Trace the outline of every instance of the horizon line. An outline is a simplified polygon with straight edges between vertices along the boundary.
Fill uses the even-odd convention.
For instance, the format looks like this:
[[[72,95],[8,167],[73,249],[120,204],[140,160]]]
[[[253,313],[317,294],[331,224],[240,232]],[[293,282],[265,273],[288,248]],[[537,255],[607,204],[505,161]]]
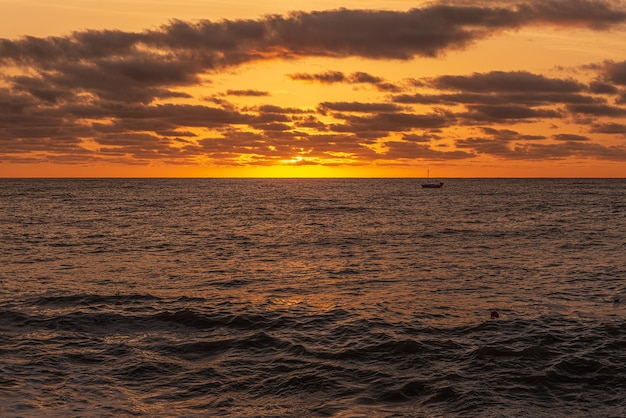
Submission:
[[[427,177],[390,177],[378,176],[366,177],[356,176],[296,177],[246,176],[217,176],[213,177],[187,176],[130,176],[126,177],[106,176],[99,177],[95,176],[38,176],[28,177],[18,176],[14,177],[6,176],[0,176],[0,180],[102,180],[148,180],[152,179],[157,180],[166,180],[170,179],[174,180],[193,179],[201,180],[205,179],[209,180],[213,179],[218,180],[222,179],[227,180],[244,180],[248,179],[253,180],[315,180],[344,179],[367,180],[372,179],[390,180],[395,179],[414,180],[422,180],[430,178]],[[552,177],[548,176],[528,177],[516,177],[438,177],[430,179],[452,180],[470,180],[474,179],[487,180],[512,180],[516,179],[539,180],[543,179],[566,180],[625,180],[626,176],[622,177]]]

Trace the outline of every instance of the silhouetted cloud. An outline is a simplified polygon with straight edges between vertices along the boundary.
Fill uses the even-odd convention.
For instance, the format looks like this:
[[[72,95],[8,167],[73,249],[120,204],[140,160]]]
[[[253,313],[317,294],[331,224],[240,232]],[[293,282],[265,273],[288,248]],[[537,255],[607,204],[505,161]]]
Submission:
[[[613,134],[621,134],[626,135],[626,124],[614,123],[603,123],[599,124],[594,124],[590,132],[596,133]]]
[[[206,155],[220,164],[244,164],[237,158],[245,154],[245,163],[264,165],[305,153],[311,160],[298,160],[300,164],[313,164],[316,158],[327,158],[334,163],[342,156],[351,163],[400,159],[465,159],[482,153],[505,158],[563,158],[570,156],[621,160],[625,153],[623,146],[609,147],[593,143],[593,137],[559,131],[550,136],[530,135],[484,125],[574,120],[592,134],[625,135],[622,117],[626,116],[626,61],[595,64],[596,77],[591,83],[522,71],[495,71],[462,75],[442,75],[398,84],[366,71],[332,71],[287,73],[288,79],[330,85],[342,83],[383,96],[369,102],[321,101],[314,110],[264,103],[243,107],[236,100],[273,100],[269,91],[245,88],[229,89],[201,102],[190,93],[196,87],[209,84],[213,76],[244,64],[268,60],[320,57],[410,60],[416,57],[438,57],[501,32],[536,25],[604,30],[626,23],[626,9],[622,3],[597,0],[522,0],[515,3],[499,1],[432,3],[406,11],[356,10],[341,9],[267,16],[261,19],[183,22],[175,20],[161,27],[136,33],[116,30],[87,30],[64,36],[40,38],[0,39],[0,161],[53,161],[67,163],[106,159],[113,161],[142,162],[157,160],[188,163]],[[433,141],[456,128],[480,128],[480,136],[459,139],[459,133],[453,135],[457,149],[445,149]],[[202,130],[214,131],[210,138]]]
[[[590,92],[597,94],[605,94],[610,95],[619,93],[618,88],[614,85],[607,82],[597,81],[593,81],[590,85]]]
[[[261,97],[270,96],[269,92],[251,89],[247,89],[249,90],[227,90],[226,95],[235,96]]]
[[[312,74],[304,73],[300,73],[290,74],[289,78],[296,81],[301,81],[318,82],[324,84],[328,84],[345,82],[347,79],[343,72],[337,71],[327,71],[323,73]]]
[[[605,63],[604,67],[604,71],[603,75],[608,82],[616,84],[622,86],[626,86],[626,60],[621,62],[609,62]]]
[[[424,129],[439,128],[449,126],[453,123],[454,119],[453,114],[441,112],[426,114],[420,114],[397,112],[390,113],[386,112],[380,112],[372,115],[364,116],[359,116],[343,114],[336,114],[335,117],[344,120],[342,132],[353,132],[357,133],[383,131],[384,132],[399,132],[414,129]],[[335,129],[341,128],[336,125]]]
[[[614,106],[605,104],[572,104],[567,106],[567,108],[571,113],[580,114],[599,116],[610,116],[617,117],[621,116],[626,115],[626,109],[618,106]]]
[[[369,103],[347,102],[323,102],[319,104],[318,109],[321,113],[327,113],[328,111],[351,112],[362,113],[385,112],[393,112],[402,110],[402,107],[389,103]]]
[[[589,141],[590,139],[589,137],[581,135],[573,134],[557,134],[552,136],[555,140],[564,141]]]
[[[400,87],[383,79],[364,72],[357,72],[347,75],[339,71],[325,71],[327,72],[313,74],[307,73],[299,73],[289,74],[288,76],[291,80],[298,81],[316,82],[323,84],[334,84],[338,83],[355,84],[369,84],[381,91],[396,92],[400,92]]]
[[[476,73],[470,76],[456,76],[446,75],[438,77],[432,80],[431,84],[440,89],[445,90],[459,90],[469,92],[480,92],[484,93],[503,92],[522,92],[526,93],[530,92],[549,93],[573,93],[585,90],[586,86],[572,79],[566,80],[547,77],[523,71],[506,72],[502,71],[494,71],[487,73]]]
[[[152,98],[167,97],[169,87],[196,84],[199,75],[212,70],[257,60],[304,56],[356,56],[378,59],[384,58],[407,59],[417,56],[435,56],[448,50],[467,47],[470,43],[499,31],[535,24],[574,25],[600,29],[626,21],[626,12],[615,4],[601,1],[569,1],[546,0],[533,2],[479,4],[474,6],[434,4],[404,12],[343,9],[319,12],[296,12],[286,16],[269,16],[261,20],[209,21],[189,22],[175,21],[158,29],[139,33],[115,31],[93,31],[77,32],[67,37],[0,39],[0,63],[27,66],[40,70],[39,77],[52,87],[86,89],[109,99],[146,101]],[[616,64],[608,69],[614,78],[621,80],[621,66]],[[358,81],[379,84],[381,80],[366,80],[360,72],[353,77]],[[330,78],[340,75],[327,73]],[[455,80],[439,80],[443,83]]]
[[[467,76],[456,76],[445,75],[422,81],[420,86],[442,91],[437,94],[428,94],[418,93],[397,95],[393,97],[393,102],[405,104],[456,105],[460,104],[475,108],[501,107],[506,106],[509,110],[503,109],[502,113],[511,113],[511,107],[521,107],[528,108],[540,106],[552,106],[560,104],[575,105],[605,105],[605,98],[592,96],[587,92],[591,89],[585,84],[572,79],[553,78],[524,71],[505,72],[500,70],[487,73],[477,73]],[[557,117],[553,112],[550,117]],[[450,89],[456,92],[449,93]],[[604,90],[608,90],[605,85]],[[534,112],[524,112],[530,114]]]
[[[626,147],[610,146],[605,146],[600,144],[586,143],[580,140],[571,140],[554,144],[548,144],[533,142],[513,143],[485,138],[467,138],[469,139],[458,140],[456,144],[457,148],[464,149],[477,154],[483,154],[505,159],[516,160],[532,160],[563,159],[571,157],[597,159],[601,160],[622,161],[626,160]]]
[[[508,129],[496,129],[489,127],[481,127],[480,129],[486,134],[492,136],[492,138],[503,141],[507,141],[520,140],[528,141],[543,140],[547,138],[542,135],[535,135],[521,134],[516,131]]]
[[[558,110],[550,109],[538,109],[526,106],[516,105],[499,105],[495,106],[489,105],[471,105],[467,107],[469,111],[461,115],[468,123],[483,123],[487,122],[502,123],[518,120],[541,119],[557,119],[563,116]]]
[[[475,153],[458,150],[450,150],[450,151],[434,149],[430,146],[425,144],[420,144],[415,142],[397,141],[389,141],[384,143],[389,150],[384,154],[384,158],[392,160],[415,159],[444,160],[459,160],[471,158],[475,156]]]

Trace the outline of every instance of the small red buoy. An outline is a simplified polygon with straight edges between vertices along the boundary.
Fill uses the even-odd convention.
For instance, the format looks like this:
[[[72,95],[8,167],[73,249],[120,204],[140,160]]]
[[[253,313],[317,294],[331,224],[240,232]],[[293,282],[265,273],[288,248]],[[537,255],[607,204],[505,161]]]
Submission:
[[[491,318],[499,318],[499,314],[498,312],[494,310],[495,311],[491,311]]]

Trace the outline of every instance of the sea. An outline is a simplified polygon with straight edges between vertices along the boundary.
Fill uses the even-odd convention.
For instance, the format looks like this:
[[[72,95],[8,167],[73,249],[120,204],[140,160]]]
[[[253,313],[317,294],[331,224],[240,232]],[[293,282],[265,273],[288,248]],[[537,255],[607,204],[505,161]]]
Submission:
[[[0,417],[626,417],[626,179],[445,179],[442,189],[422,189],[419,179],[0,179]]]

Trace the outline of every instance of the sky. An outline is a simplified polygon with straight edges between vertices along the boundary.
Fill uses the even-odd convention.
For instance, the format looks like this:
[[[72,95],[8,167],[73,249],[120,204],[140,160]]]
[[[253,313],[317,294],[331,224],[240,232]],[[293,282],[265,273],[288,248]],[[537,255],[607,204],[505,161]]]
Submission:
[[[425,177],[429,171],[432,177],[626,177],[626,1],[605,0],[413,1],[397,0],[299,1],[115,0],[0,0],[0,177]]]

